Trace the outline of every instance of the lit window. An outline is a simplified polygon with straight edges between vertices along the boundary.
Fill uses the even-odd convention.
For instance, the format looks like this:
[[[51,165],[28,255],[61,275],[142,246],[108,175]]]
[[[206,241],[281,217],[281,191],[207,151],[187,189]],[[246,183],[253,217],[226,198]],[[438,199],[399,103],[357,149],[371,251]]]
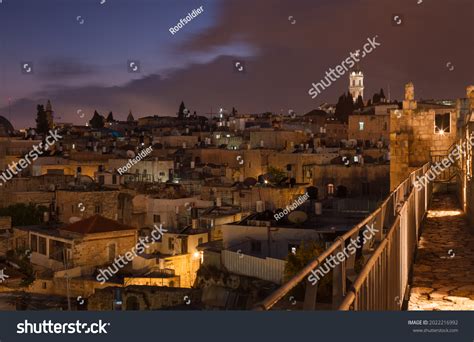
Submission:
[[[364,130],[364,122],[359,122],[359,130],[362,131]]]
[[[440,134],[442,135],[446,133],[450,133],[450,114],[449,112],[447,113],[439,114],[435,114],[435,133]]]
[[[329,184],[328,183],[327,188],[328,195],[333,195],[334,193],[334,186],[333,184]]]

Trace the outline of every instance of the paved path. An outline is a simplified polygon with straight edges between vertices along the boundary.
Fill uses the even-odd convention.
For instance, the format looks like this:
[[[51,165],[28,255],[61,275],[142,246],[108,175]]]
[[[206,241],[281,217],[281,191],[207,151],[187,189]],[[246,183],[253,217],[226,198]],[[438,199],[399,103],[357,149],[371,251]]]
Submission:
[[[431,207],[425,220],[413,273],[413,282],[408,306],[408,310],[474,310],[474,234],[469,231],[468,223],[462,212],[454,195],[449,194],[436,194],[433,199]]]

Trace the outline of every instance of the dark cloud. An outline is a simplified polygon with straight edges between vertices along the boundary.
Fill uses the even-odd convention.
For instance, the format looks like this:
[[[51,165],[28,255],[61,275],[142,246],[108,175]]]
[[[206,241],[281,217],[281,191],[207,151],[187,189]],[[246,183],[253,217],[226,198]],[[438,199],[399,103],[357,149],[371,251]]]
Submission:
[[[206,53],[220,47],[239,43],[253,47],[257,52],[254,57],[245,58],[246,70],[244,74],[237,73],[233,66],[234,56],[221,56],[205,64],[191,64],[184,69],[168,72],[165,79],[157,75],[151,75],[116,86],[51,87],[29,100],[18,101],[11,107],[16,117],[23,117],[33,124],[31,113],[39,99],[51,98],[56,111],[62,113],[62,121],[81,122],[76,113],[79,108],[92,114],[94,108],[104,113],[113,110],[114,116],[125,118],[129,108],[137,115],[174,115],[181,100],[191,109],[204,113],[234,106],[241,112],[286,111],[292,109],[300,113],[309,111],[324,101],[335,102],[342,92],[347,91],[348,77],[344,76],[334,83],[314,100],[307,94],[311,83],[319,81],[328,69],[335,66],[364,44],[367,38],[377,36],[381,45],[359,64],[365,73],[365,98],[371,97],[375,91],[390,86],[392,98],[401,99],[405,82],[414,81],[417,98],[453,98],[465,96],[465,87],[473,82],[474,34],[470,26],[473,19],[473,2],[469,0],[429,0],[419,4],[414,0],[391,1],[385,0],[319,0],[258,0],[221,1],[214,25],[200,35],[192,36],[176,50],[176,55]],[[73,62],[49,70],[51,81],[66,77],[74,77],[96,72],[93,67]],[[394,14],[402,14],[404,22],[401,26],[395,26],[391,19]],[[456,67],[452,72],[445,66],[449,61]],[[297,21],[291,25],[289,15]]]

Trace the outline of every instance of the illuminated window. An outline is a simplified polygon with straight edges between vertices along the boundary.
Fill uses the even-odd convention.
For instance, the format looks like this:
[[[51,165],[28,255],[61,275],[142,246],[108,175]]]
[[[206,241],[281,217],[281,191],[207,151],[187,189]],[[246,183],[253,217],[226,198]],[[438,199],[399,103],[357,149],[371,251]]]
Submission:
[[[435,114],[435,133],[440,134],[450,133],[450,114],[449,112],[447,113],[439,114]]]
[[[334,184],[328,184],[327,187],[327,191],[328,195],[333,195],[334,193]]]
[[[359,122],[359,130],[362,131],[364,130],[364,122]]]

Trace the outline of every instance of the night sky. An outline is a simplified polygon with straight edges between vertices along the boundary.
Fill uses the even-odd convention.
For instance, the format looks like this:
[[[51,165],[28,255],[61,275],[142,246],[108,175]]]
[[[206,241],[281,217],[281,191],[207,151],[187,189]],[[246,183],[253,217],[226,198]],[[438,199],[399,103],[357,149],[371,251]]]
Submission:
[[[112,110],[116,119],[125,119],[130,108],[136,117],[148,115],[175,115],[180,102],[184,100],[188,108],[201,114],[235,106],[241,114],[269,111],[288,113],[290,109],[302,114],[325,102],[335,103],[342,92],[347,91],[348,75],[340,78],[314,100],[307,94],[311,84],[320,80],[328,69],[334,67],[365,43],[368,38],[377,35],[380,45],[359,64],[365,75],[365,99],[383,87],[387,96],[389,84],[392,99],[401,99],[405,82],[414,81],[416,99],[464,97],[466,85],[474,83],[474,0],[468,0],[170,0],[107,0],[102,5],[100,0],[0,0],[0,114],[10,119],[16,128],[34,125],[37,104],[51,99],[58,121],[84,124],[96,108],[103,116]],[[173,35],[168,31],[190,12],[202,6],[205,11]],[[140,62],[140,73],[129,73],[126,63],[132,59]],[[24,74],[21,69],[22,62],[33,62],[33,74]],[[235,60],[245,62],[245,73],[238,73],[234,67]],[[393,15],[401,15],[403,22],[397,26],[393,19]],[[77,113],[78,109],[88,114],[82,120]]]

